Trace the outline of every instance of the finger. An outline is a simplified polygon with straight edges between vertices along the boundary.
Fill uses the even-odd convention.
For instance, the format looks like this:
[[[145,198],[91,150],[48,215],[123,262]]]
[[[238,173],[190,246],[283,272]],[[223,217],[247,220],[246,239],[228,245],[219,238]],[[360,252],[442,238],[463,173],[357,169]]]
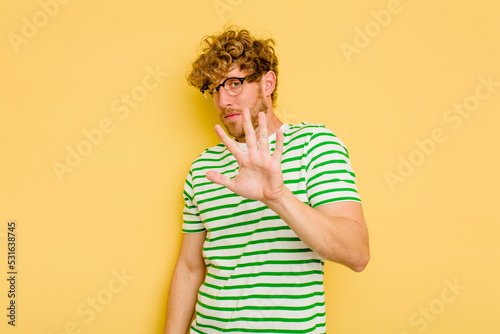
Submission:
[[[242,151],[240,147],[238,146],[234,140],[230,138],[218,123],[215,127],[215,131],[218,136],[229,151],[237,160],[239,158],[238,157]]]
[[[268,139],[267,122],[266,118],[265,113],[261,112],[260,111],[258,115],[259,125],[259,148],[263,150],[265,150],[265,152],[269,152],[269,143]]]
[[[208,171],[206,174],[207,179],[211,180],[210,181],[215,183],[226,187],[230,190],[234,192],[233,189],[234,180],[227,177],[217,172],[213,171]]]
[[[257,147],[255,132],[251,121],[249,109],[245,108],[244,110],[243,108],[243,124],[245,133],[245,137],[248,150],[249,149],[256,149]]]
[[[284,135],[282,130],[280,129],[279,128],[276,134],[276,144],[275,149],[273,155],[273,160],[274,158],[276,162],[277,161],[281,162],[283,151],[284,139]]]

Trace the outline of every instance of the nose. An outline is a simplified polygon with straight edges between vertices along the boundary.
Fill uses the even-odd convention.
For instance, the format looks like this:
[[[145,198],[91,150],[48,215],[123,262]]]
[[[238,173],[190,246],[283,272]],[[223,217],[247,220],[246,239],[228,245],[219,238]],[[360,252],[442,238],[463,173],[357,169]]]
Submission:
[[[220,90],[219,89],[218,103],[220,106],[225,108],[231,106],[232,104],[232,99],[233,97],[228,94],[222,86]]]

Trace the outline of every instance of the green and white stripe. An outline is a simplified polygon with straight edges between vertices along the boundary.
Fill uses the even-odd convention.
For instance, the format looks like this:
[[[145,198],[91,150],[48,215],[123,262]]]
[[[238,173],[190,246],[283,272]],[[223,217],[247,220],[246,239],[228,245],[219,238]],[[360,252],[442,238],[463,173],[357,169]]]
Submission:
[[[243,198],[233,193],[226,188],[210,182],[204,175],[210,170],[217,171],[229,177],[236,177],[239,168],[236,160],[222,143],[203,152],[193,163],[185,183],[184,194],[185,203],[183,233],[207,232],[203,253],[207,269],[207,276],[199,291],[195,319],[191,328],[191,333],[325,333],[325,303],[323,283],[324,260],[306,246],[279,216],[260,202]],[[282,167],[285,184],[299,200],[313,207],[344,200],[361,202],[355,184],[355,176],[351,168],[348,153],[342,142],[325,126],[303,123],[296,125],[282,125],[285,137]],[[272,153],[275,146],[275,134],[269,138]],[[246,144],[237,143],[245,150]]]

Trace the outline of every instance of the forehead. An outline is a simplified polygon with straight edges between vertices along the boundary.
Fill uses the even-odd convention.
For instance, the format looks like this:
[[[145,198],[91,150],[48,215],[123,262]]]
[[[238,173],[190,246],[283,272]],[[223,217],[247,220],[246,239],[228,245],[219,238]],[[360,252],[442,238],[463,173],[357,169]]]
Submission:
[[[232,77],[243,77],[247,76],[247,71],[244,71],[239,68],[240,67],[235,67],[229,71],[221,78],[220,78],[218,83],[220,84],[221,83],[226,79]]]

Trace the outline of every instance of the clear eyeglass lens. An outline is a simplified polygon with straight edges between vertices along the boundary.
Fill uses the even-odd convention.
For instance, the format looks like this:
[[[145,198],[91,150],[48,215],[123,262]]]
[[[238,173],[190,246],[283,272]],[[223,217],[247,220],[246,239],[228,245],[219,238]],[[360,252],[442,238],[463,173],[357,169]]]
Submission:
[[[204,90],[204,95],[209,101],[213,101],[214,97],[214,93],[211,89],[208,89]]]
[[[232,96],[234,96],[238,95],[242,92],[243,86],[241,80],[237,79],[228,79],[228,80],[224,82],[224,86],[223,87],[226,93]],[[214,100],[214,96],[219,94],[221,87],[217,88],[219,89],[208,89],[210,88],[205,89],[203,93],[208,100],[212,101]]]
[[[225,91],[230,95],[234,96],[239,94],[242,90],[242,83],[237,79],[233,79],[226,81],[224,87]]]

